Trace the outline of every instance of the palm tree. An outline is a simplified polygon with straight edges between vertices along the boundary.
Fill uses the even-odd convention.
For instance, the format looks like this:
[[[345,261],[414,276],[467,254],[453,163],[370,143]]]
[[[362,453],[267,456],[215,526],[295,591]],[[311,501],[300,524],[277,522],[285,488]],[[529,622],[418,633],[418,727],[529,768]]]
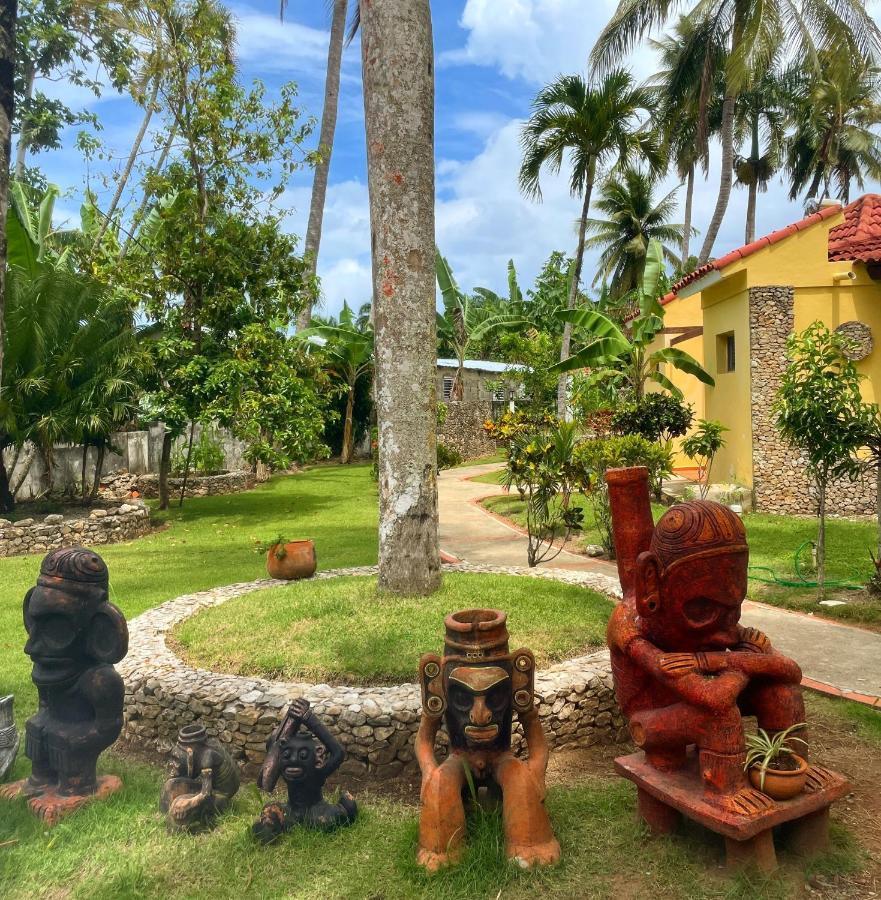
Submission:
[[[720,188],[716,205],[699,257],[701,265],[709,259],[729,203],[734,173],[735,117],[737,97],[759,76],[767,71],[780,52],[807,60],[815,68],[819,50],[831,49],[847,62],[865,58],[874,60],[881,48],[881,30],[865,7],[864,0],[803,0],[798,4],[789,0],[690,0],[691,14],[697,28],[707,28],[729,48],[723,71],[724,84],[721,129],[722,154]],[[670,16],[686,5],[685,0],[619,0],[619,5],[594,47],[591,58],[600,73],[608,70],[652,31],[663,26]],[[701,74],[701,115],[705,116],[717,72],[709,64]]]
[[[333,147],[338,110],[342,57],[344,46],[346,42],[346,23],[348,15],[348,0],[327,0],[332,7],[331,27],[327,58],[325,88],[319,139],[318,156],[314,173],[304,252],[309,270],[307,274],[314,278],[317,270],[317,261],[320,244],[330,164]],[[308,329],[311,320],[312,302],[309,299],[297,317],[297,330]],[[352,24],[350,39],[357,29],[359,21],[356,17]],[[283,17],[288,0],[281,0],[280,10]]]
[[[436,464],[436,319],[433,262],[435,251],[434,206],[434,58],[429,0],[374,0],[360,5],[362,61],[370,208],[376,347],[376,394],[380,514],[379,537],[379,586],[400,595],[428,595],[437,590],[442,580],[438,540]]]
[[[671,34],[650,42],[660,59],[659,72],[649,82],[657,96],[659,129],[663,137],[665,150],[679,177],[686,185],[683,231],[679,267],[682,272],[689,271],[690,243],[693,232],[693,201],[697,167],[701,168],[706,179],[709,168],[709,137],[718,133],[721,122],[722,84],[718,77],[710,86],[710,97],[706,104],[708,115],[702,116],[701,87],[704,69],[719,73],[723,69],[725,48],[711,28],[697,26],[692,19],[682,16]]]
[[[790,183],[790,198],[795,199],[803,190],[808,197],[830,196],[834,182],[836,195],[845,203],[849,202],[852,181],[862,190],[866,178],[881,179],[881,138],[876,131],[881,119],[881,68],[867,63],[857,63],[848,67],[837,66],[832,58],[824,55],[821,61],[822,73],[820,79],[802,69],[791,71],[785,81],[794,129],[786,150],[786,165]]]
[[[785,136],[785,121],[781,80],[778,73],[772,68],[755,81],[738,97],[736,133],[748,138],[750,150],[749,156],[738,155],[735,159],[735,171],[738,184],[747,187],[749,193],[745,229],[745,244],[755,241],[757,194],[766,191],[769,183],[779,169]]]
[[[11,0],[0,6],[0,96],[0,392],[3,385],[3,368],[5,333],[4,328],[5,281],[7,249],[6,224],[7,217],[12,125],[14,116],[15,31],[17,14],[17,0]]]
[[[578,74],[561,76],[540,91],[534,100],[532,115],[524,126],[521,141],[524,153],[519,177],[521,189],[532,198],[541,199],[540,172],[546,166],[554,175],[559,173],[567,156],[571,162],[570,189],[582,202],[573,276],[566,307],[574,310],[580,282],[588,217],[593,187],[600,171],[607,165],[623,164],[638,154],[644,156],[653,167],[659,166],[661,158],[654,135],[642,127],[639,117],[652,108],[652,92],[637,86],[629,72],[620,69],[611,72],[594,87]],[[566,412],[566,377],[561,377],[558,387],[558,416],[563,417]],[[569,357],[571,339],[571,325],[567,322],[564,327],[560,360]]]
[[[298,337],[320,344],[330,363],[332,372],[345,386],[347,393],[340,463],[347,464],[352,461],[354,449],[354,406],[357,386],[360,379],[372,371],[374,356],[374,333],[372,325],[359,316],[358,320],[345,301],[337,323],[321,324],[297,333]]]
[[[611,299],[616,300],[636,289],[641,279],[650,242],[655,239],[661,247],[665,258],[675,266],[679,259],[673,247],[680,247],[683,241],[685,226],[669,222],[676,210],[678,187],[656,202],[653,194],[655,180],[640,169],[628,167],[622,173],[612,175],[601,185],[601,195],[596,207],[606,215],[606,219],[587,219],[587,230],[593,234],[585,243],[586,249],[602,249],[593,285],[610,280]]]

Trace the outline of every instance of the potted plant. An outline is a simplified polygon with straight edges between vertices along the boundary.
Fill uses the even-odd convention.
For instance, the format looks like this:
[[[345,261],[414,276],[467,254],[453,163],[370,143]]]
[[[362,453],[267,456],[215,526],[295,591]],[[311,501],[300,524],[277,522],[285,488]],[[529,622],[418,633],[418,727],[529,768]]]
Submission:
[[[772,736],[760,727],[757,733],[746,737],[747,754],[744,767],[753,786],[775,800],[788,800],[800,793],[804,789],[809,764],[788,745],[794,741],[807,746],[807,742],[792,733],[805,727],[805,723],[798,723]]]
[[[267,571],[270,577],[283,580],[292,580],[312,577],[316,570],[317,562],[314,544],[312,540],[297,540],[289,541],[284,535],[280,535],[267,546]]]

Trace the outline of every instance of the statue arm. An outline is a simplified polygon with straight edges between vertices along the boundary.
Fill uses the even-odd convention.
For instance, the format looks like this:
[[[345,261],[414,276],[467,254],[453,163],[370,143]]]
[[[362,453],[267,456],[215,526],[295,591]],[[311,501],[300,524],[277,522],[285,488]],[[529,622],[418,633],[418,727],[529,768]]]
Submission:
[[[421,719],[415,742],[415,755],[424,779],[439,767],[435,755],[435,739],[440,726],[440,719],[423,715]]]
[[[324,777],[329,777],[342,763],[345,757],[345,753],[340,743],[319,718],[310,711],[301,721],[315,737],[325,746],[329,755],[323,767]]]
[[[124,683],[119,675],[112,666],[107,665],[86,672],[79,680],[78,687],[95,711],[94,718],[81,723],[65,723],[65,743],[73,749],[79,746],[99,743],[103,742],[105,747],[113,743],[120,733],[123,723]]]
[[[737,671],[749,677],[768,678],[786,683],[800,684],[802,676],[801,669],[795,661],[774,650],[759,652],[748,650],[736,650],[725,652],[715,652],[704,654],[716,671]]]
[[[529,752],[527,764],[529,768],[537,778],[543,780],[546,773],[549,757],[549,749],[547,739],[539,718],[538,712],[534,707],[527,712],[519,716],[524,731],[524,735]]]

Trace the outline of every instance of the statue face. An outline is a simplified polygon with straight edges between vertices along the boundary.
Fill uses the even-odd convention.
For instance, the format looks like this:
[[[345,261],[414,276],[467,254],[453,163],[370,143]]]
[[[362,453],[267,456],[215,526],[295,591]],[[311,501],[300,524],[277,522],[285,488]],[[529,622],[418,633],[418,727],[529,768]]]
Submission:
[[[646,635],[658,646],[665,650],[689,652],[735,647],[739,640],[737,628],[741,612],[741,605],[746,596],[748,556],[741,552],[689,559],[660,576],[657,587],[659,602],[657,612],[645,611],[651,603],[641,603],[641,617]]]
[[[282,751],[283,776],[286,781],[295,783],[308,781],[314,778],[318,767],[315,741],[307,735],[297,734],[284,743]]]
[[[56,589],[38,586],[31,590],[25,600],[25,625],[28,635],[25,652],[33,661],[32,679],[39,686],[59,685],[77,677],[87,666],[85,647],[85,639],[90,620],[89,612],[82,601]]]
[[[457,666],[448,672],[446,687],[447,704],[446,721],[452,746],[459,749],[484,750],[507,749],[510,745],[512,717],[512,686],[510,674],[501,666],[489,665],[485,666]]]

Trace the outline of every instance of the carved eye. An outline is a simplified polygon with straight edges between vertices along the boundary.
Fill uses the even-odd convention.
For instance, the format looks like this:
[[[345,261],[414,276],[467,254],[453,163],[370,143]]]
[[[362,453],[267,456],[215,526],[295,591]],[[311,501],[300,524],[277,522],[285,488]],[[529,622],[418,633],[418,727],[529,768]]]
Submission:
[[[66,617],[61,615],[47,615],[36,620],[36,628],[40,637],[49,649],[60,650],[66,648],[75,641],[77,634],[72,622]]]
[[[291,752],[290,748],[285,748],[282,755],[284,760],[289,760],[291,756]]]
[[[487,705],[493,712],[499,712],[505,709],[508,704],[510,696],[509,684],[505,683],[497,686],[488,692],[486,699]]]
[[[707,598],[695,598],[687,602],[684,607],[684,613],[690,624],[696,627],[705,627],[715,622],[718,618],[721,611],[718,604]]]
[[[310,756],[308,748],[301,748],[299,752],[299,759],[303,761],[307,760]]]
[[[457,710],[463,712],[468,711],[473,704],[473,698],[471,694],[465,691],[457,689],[451,691],[450,701],[452,706]]]

